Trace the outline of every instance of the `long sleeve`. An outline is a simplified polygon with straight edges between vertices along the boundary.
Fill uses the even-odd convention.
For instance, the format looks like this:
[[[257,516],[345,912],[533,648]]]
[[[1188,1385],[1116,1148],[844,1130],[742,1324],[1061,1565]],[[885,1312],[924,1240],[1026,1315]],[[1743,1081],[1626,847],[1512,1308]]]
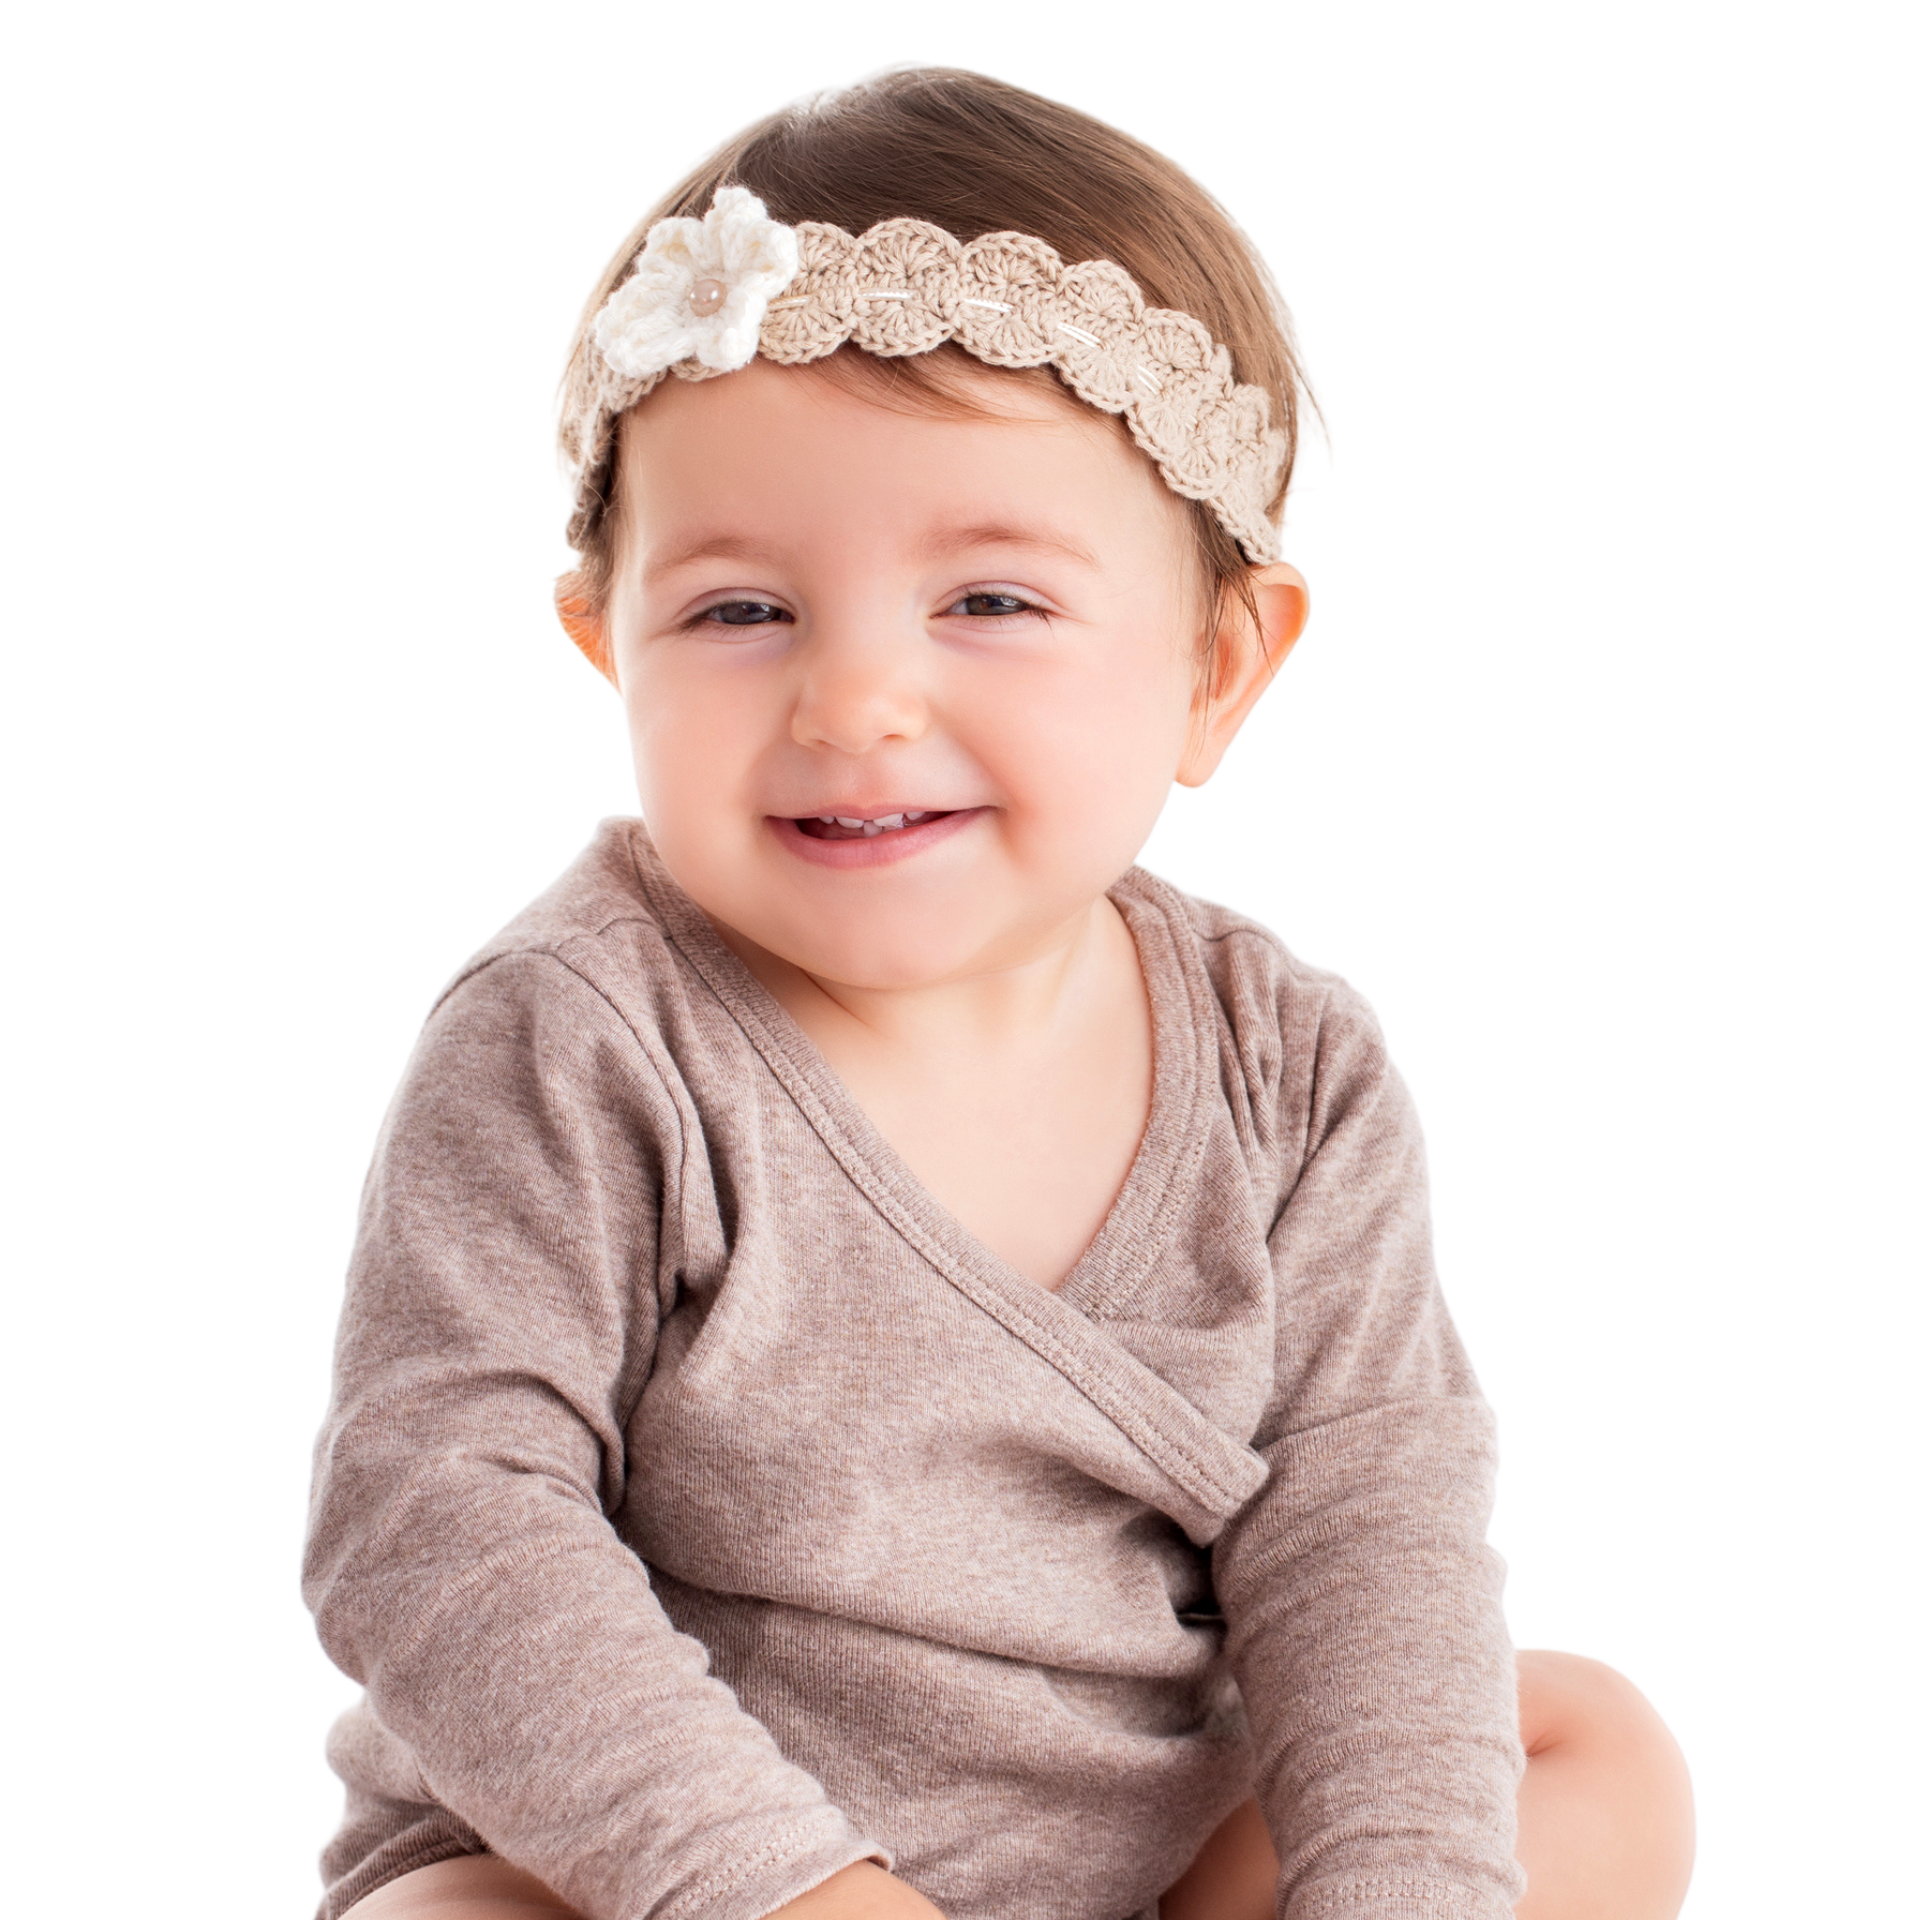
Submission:
[[[1492,1493],[1493,1427],[1441,1301],[1433,1268],[1422,1147],[1412,1109],[1363,1006],[1342,991],[1316,1035],[1302,1170],[1268,1237],[1276,1290],[1276,1393],[1254,1443],[1270,1467],[1268,1482],[1214,1545],[1214,1582],[1228,1626],[1227,1653],[1249,1709],[1259,1796],[1282,1859],[1279,1911],[1286,1920],[1508,1920],[1521,1884],[1512,1856],[1514,1795],[1520,1770],[1512,1658],[1498,1601],[1503,1568],[1484,1540]]]
[[[366,1192],[337,1353],[334,1400],[318,1449],[305,1586],[329,1655],[367,1688],[368,1708],[335,1741],[390,1788],[446,1810],[439,1854],[478,1842],[538,1875],[593,1920],[754,1920],[873,1848],[711,1672],[704,1647],[672,1627],[641,1563],[610,1524],[625,1495],[624,1423],[652,1364],[681,1136],[681,1117],[646,1049],[595,987],[550,953],[498,957],[459,983],[431,1018],[384,1130]],[[389,1856],[386,1877],[419,1860]]]

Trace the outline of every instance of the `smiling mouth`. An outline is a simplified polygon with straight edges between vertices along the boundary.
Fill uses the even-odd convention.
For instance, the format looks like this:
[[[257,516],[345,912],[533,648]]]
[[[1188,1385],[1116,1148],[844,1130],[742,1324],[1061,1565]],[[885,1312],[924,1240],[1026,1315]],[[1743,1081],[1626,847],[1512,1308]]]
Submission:
[[[875,838],[948,817],[946,811],[921,809],[893,812],[871,817],[822,815],[794,819],[794,825],[800,833],[810,838],[827,841],[839,841]]]

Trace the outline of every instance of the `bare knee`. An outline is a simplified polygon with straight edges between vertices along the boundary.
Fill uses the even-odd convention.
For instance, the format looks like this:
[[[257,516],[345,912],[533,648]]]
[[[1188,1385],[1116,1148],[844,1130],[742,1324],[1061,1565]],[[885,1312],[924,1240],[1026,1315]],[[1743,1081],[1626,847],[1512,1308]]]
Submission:
[[[1694,1836],[1691,1787],[1683,1755],[1661,1718],[1632,1682],[1601,1662],[1566,1653],[1533,1651],[1517,1655],[1521,1728],[1528,1764],[1520,1789],[1519,1855],[1530,1885],[1518,1911],[1525,1920],[1669,1920],[1678,1912],[1691,1872]]]
[[[537,1879],[491,1854],[456,1857],[407,1872],[368,1895],[352,1909],[353,1920],[578,1920],[578,1916]]]
[[[1522,1743],[1530,1759],[1569,1746],[1627,1754],[1644,1751],[1648,1757],[1671,1750],[1673,1759],[1679,1761],[1679,1750],[1665,1724],[1639,1689],[1620,1672],[1594,1659],[1560,1651],[1526,1650],[1516,1655]]]

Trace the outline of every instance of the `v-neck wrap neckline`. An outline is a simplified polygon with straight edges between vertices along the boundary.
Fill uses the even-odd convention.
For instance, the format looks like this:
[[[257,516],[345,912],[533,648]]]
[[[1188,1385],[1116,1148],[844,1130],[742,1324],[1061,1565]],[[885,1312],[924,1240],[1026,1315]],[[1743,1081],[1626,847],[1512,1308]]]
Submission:
[[[884,1219],[952,1286],[1055,1370],[1121,1430],[1183,1496],[1168,1507],[1189,1535],[1205,1541],[1259,1489],[1269,1471],[1260,1454],[1218,1426],[1099,1324],[1122,1308],[1160,1258],[1190,1204],[1205,1152],[1209,1119],[1203,1062],[1214,1037],[1213,999],[1200,953],[1172,888],[1136,867],[1108,892],[1135,941],[1150,1004],[1154,1051],[1148,1122],[1122,1187],[1097,1234],[1057,1289],[1047,1290],[995,1253],[939,1203],[869,1119],[812,1040],[725,942],[667,869],[638,821],[629,840],[636,877],[669,936],[720,1004],[728,1011],[847,1177]]]

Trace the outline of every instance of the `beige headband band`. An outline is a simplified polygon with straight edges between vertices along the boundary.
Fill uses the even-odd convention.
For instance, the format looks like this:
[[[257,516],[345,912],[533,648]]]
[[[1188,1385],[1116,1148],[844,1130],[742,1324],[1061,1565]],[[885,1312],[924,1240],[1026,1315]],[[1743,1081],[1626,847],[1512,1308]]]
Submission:
[[[665,219],[653,225],[631,275],[611,294],[588,330],[588,355],[568,396],[561,434],[575,495],[568,536],[578,549],[604,505],[615,420],[669,373],[696,380],[739,369],[758,353],[779,364],[804,364],[851,343],[879,356],[918,355],[951,339],[987,365],[1053,367],[1073,393],[1103,412],[1120,415],[1175,494],[1205,502],[1254,565],[1279,559],[1278,536],[1268,512],[1286,449],[1264,388],[1234,382],[1228,350],[1186,313],[1148,307],[1131,277],[1108,260],[1066,266],[1043,241],[1013,233],[992,233],[964,246],[941,228],[917,220],[891,219],[856,237],[822,222],[783,226],[744,188],[722,187],[704,219]]]

